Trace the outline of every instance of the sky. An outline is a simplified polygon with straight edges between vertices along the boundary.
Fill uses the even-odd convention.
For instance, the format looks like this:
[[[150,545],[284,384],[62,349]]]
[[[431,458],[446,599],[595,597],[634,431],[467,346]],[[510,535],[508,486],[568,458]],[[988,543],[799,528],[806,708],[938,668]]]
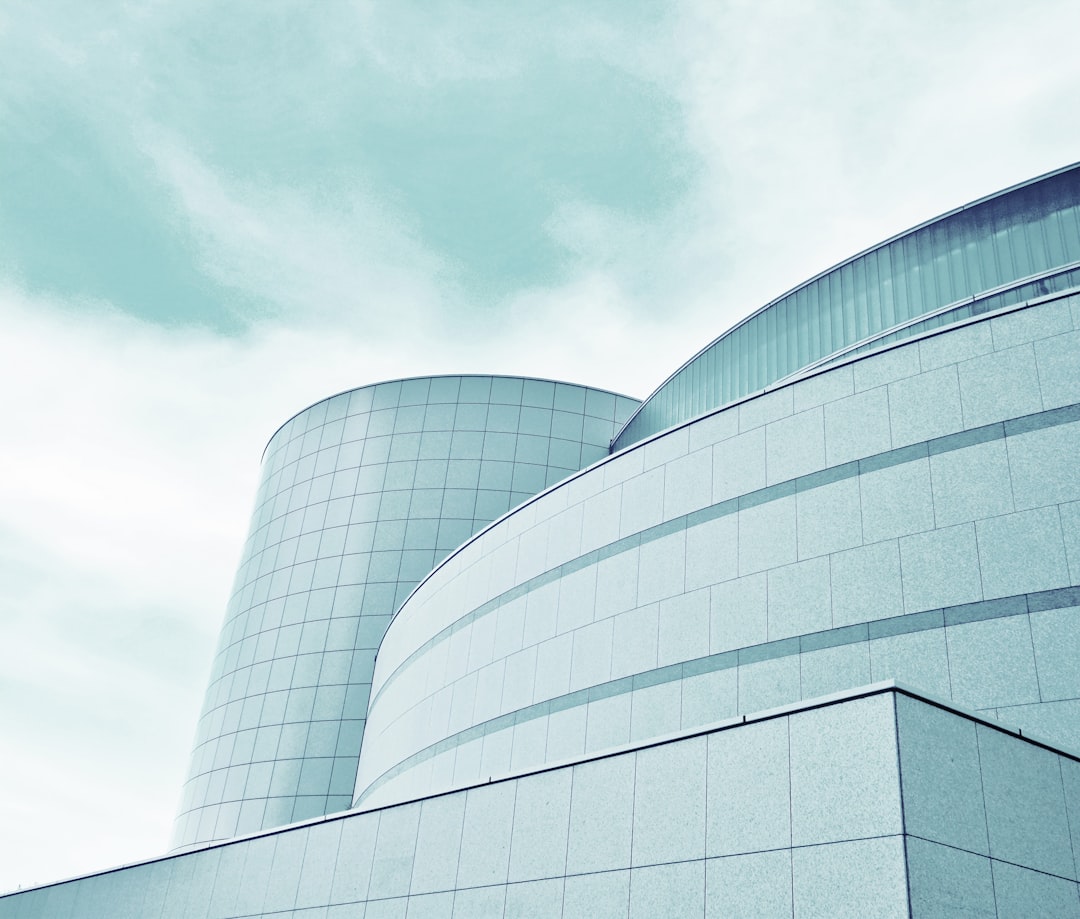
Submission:
[[[952,207],[1080,159],[1079,5],[1072,0],[709,0],[705,2],[382,0],[143,0],[3,0],[0,20],[0,892],[159,855],[167,849],[213,649],[246,531],[265,441],[286,418],[324,396],[378,380],[448,372],[508,373],[562,379],[645,397],[686,359],[750,311],[847,256]]]

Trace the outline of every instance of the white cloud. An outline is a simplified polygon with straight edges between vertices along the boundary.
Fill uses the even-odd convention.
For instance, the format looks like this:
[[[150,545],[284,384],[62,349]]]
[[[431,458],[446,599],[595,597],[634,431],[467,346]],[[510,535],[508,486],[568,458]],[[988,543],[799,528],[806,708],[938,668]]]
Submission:
[[[1080,72],[1070,37],[1080,25],[1080,10],[1072,3],[1050,0],[1022,7],[1004,3],[904,4],[883,0],[854,6],[827,2],[715,4],[705,1],[683,4],[671,54],[685,64],[684,79],[673,85],[686,113],[687,139],[700,156],[704,168],[694,192],[714,223],[703,227],[732,275],[723,286],[752,309],[824,268],[880,240],[957,205],[1072,161],[1080,147],[1080,128],[1067,116]]]
[[[187,684],[204,676],[230,570],[238,552],[251,488],[236,457],[251,437],[249,423],[217,400],[212,381],[198,378],[212,364],[229,368],[228,346],[196,334],[174,336],[95,309],[66,310],[6,288],[0,294],[3,429],[0,435],[5,474],[0,480],[0,578],[0,678],[7,756],[0,758],[0,822],[7,828],[0,838],[0,889],[159,852],[164,847],[171,817],[162,803],[176,800],[199,701]]]
[[[139,130],[140,147],[148,155],[174,203],[180,235],[192,238],[202,269],[223,284],[242,291],[249,303],[253,299],[265,304],[267,315],[288,315],[291,322],[334,321],[376,338],[391,335],[401,322],[430,321],[437,315],[449,282],[442,261],[416,241],[386,203],[357,186],[345,200],[314,200],[289,189],[235,179],[215,170],[158,127]]]
[[[689,201],[659,225],[584,202],[569,201],[553,215],[547,229],[579,259],[573,279],[562,285],[525,289],[486,309],[476,310],[448,280],[445,264],[411,235],[389,206],[368,196],[345,212],[280,188],[257,188],[215,171],[157,131],[147,131],[144,147],[171,188],[179,219],[194,236],[206,271],[273,306],[269,311],[287,318],[289,331],[276,323],[256,323],[256,337],[273,329],[301,354],[327,338],[365,358],[341,363],[365,366],[364,376],[346,379],[341,388],[386,377],[443,372],[529,373],[584,382],[643,396],[683,359],[688,337],[702,338],[693,316],[706,303],[702,266],[674,290],[666,289],[685,259],[684,241],[695,225],[683,222],[692,205]]]
[[[67,304],[34,298],[10,287],[0,290],[0,417],[0,447],[5,473],[0,479],[0,700],[6,755],[0,758],[0,889],[153,855],[166,849],[214,642],[241,547],[257,479],[260,447],[290,412],[374,373],[388,373],[389,359],[332,331],[304,334],[273,327],[239,342],[201,331],[167,331],[91,304]],[[47,843],[62,822],[62,844]]]

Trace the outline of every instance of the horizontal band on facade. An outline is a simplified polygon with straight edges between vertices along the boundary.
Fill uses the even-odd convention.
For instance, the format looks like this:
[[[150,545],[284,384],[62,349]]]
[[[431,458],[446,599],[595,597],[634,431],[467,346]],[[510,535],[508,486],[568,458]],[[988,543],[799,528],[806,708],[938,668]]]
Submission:
[[[477,607],[440,631],[398,664],[371,698],[373,706],[406,668],[437,645],[477,620],[524,596],[599,562],[692,527],[754,507],[860,475],[993,441],[1080,421],[1080,402],[1035,413],[1004,422],[993,423],[887,451],[784,481],[674,518],[617,540],[575,558],[518,584]]]
[[[470,727],[438,741],[404,759],[368,785],[353,805],[360,805],[366,797],[391,780],[426,761],[470,742],[532,720],[601,700],[662,684],[681,681],[690,677],[788,657],[804,653],[942,628],[956,627],[976,622],[1075,607],[1080,616],[1080,584],[1068,587],[982,601],[845,626],[717,653],[631,675],[578,690],[516,710]]]

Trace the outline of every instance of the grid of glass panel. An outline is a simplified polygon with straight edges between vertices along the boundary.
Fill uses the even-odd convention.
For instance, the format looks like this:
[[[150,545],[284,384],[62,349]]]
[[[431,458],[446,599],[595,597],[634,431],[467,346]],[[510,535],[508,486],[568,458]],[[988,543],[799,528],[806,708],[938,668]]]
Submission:
[[[651,395],[619,434],[612,448],[620,449],[668,427],[753,393],[839,350],[948,305],[1006,286],[987,309],[1018,303],[1035,296],[1063,291],[1076,284],[1075,272],[1056,270],[1080,261],[1080,163],[949,214],[857,256],[774,301],[706,347]],[[972,314],[961,309],[941,321],[958,321]],[[897,335],[913,335],[927,329],[913,324]],[[1028,284],[1015,283],[1042,276]]]
[[[176,847],[252,832],[350,807],[376,651],[393,613],[417,583],[444,557],[483,526],[544,488],[606,455],[611,438],[639,403],[613,393],[550,381],[492,376],[452,376],[387,382],[336,395],[298,414],[276,433],[267,447],[255,509],[213,667],[174,837]]]

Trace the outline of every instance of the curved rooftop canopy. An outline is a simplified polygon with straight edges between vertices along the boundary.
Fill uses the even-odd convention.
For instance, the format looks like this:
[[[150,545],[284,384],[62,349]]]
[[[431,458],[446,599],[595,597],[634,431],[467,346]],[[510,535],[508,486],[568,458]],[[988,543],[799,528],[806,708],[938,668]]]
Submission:
[[[767,304],[713,341],[669,377],[632,415],[612,442],[613,452],[680,423],[764,389],[777,382],[830,359],[909,336],[1037,296],[1059,292],[1080,284],[1080,166],[1079,162],[957,208],[857,254]]]

